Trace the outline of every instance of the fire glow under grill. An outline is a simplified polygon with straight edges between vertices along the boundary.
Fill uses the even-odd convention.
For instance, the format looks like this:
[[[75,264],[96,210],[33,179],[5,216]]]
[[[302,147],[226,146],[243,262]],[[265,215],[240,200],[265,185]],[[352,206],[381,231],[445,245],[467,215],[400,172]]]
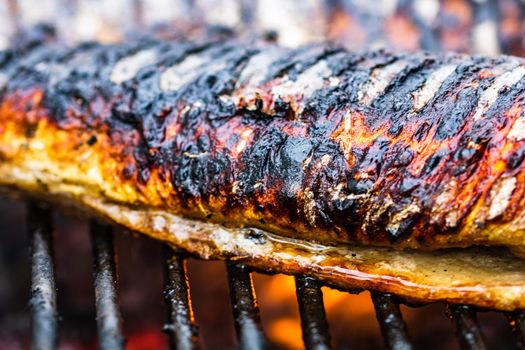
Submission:
[[[28,225],[32,241],[32,294],[31,298],[32,326],[32,341],[34,349],[55,349],[58,343],[58,316],[54,274],[52,224],[51,211],[30,203],[28,210]],[[125,344],[118,302],[118,277],[111,228],[91,222],[91,231],[99,345],[101,349],[123,349]],[[164,329],[172,349],[199,349],[196,323],[193,314],[185,259],[189,256],[182,251],[177,251],[165,246],[165,281],[164,296],[168,312],[168,319]],[[268,349],[268,343],[260,323],[260,317],[250,270],[245,265],[226,261],[233,315],[240,349]],[[320,282],[310,277],[295,275],[297,299],[299,306],[304,344],[306,349],[330,349],[331,345],[328,324],[326,318]],[[390,349],[411,349],[412,345],[396,297],[390,294],[372,292],[372,298],[386,347]],[[486,349],[486,344],[477,322],[475,308],[463,305],[448,305],[447,312],[456,325],[458,341],[463,349]],[[525,344],[525,315],[522,311],[506,315],[516,337],[516,347],[522,349]]]

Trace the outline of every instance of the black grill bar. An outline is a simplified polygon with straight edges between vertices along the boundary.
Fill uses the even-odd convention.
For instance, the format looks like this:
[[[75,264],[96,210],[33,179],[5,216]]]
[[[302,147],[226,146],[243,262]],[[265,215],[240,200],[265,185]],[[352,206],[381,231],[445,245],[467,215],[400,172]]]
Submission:
[[[250,271],[245,265],[228,262],[226,264],[228,274],[228,278],[232,308],[237,336],[239,343],[239,348],[249,350],[266,349],[268,345],[266,338],[263,333],[260,323],[260,317],[251,275]]]
[[[95,222],[91,222],[91,233],[94,261],[94,281],[96,304],[97,323],[100,349],[105,350],[124,349],[124,339],[122,331],[122,324],[120,312],[118,305],[118,287],[114,249],[113,235],[110,227],[100,225]]]
[[[310,277],[302,276],[296,276],[295,278],[297,299],[298,301],[303,335],[303,339],[306,349],[314,349],[319,350],[326,349],[330,349],[330,338],[327,320],[323,302],[323,296],[321,286],[318,281]]]
[[[182,255],[174,251],[171,247],[164,246],[165,266],[165,274],[164,297],[168,312],[168,322],[163,329],[168,335],[171,349],[185,350],[198,349],[198,342],[197,327],[195,323],[189,291],[189,285],[186,268],[186,262]]]
[[[520,349],[525,349],[525,312],[521,311],[519,312],[514,312],[507,315],[516,338],[516,348],[522,350]]]
[[[57,349],[57,322],[55,278],[53,258],[52,235],[52,215],[50,210],[42,208],[33,203],[28,203],[28,210],[27,221],[29,233],[32,239],[32,275],[31,298],[30,302],[32,314],[32,343],[33,349],[42,350],[53,349]]]
[[[413,348],[409,340],[407,327],[402,317],[399,304],[392,295],[387,293],[371,292],[372,300],[375,308],[376,314],[383,336],[387,348],[398,350],[408,350]]]
[[[479,328],[475,311],[472,307],[463,305],[448,305],[447,310],[450,317],[454,320],[456,327],[456,334],[459,339],[461,348],[467,350],[472,350],[476,349],[479,350],[488,349],[484,337]]]

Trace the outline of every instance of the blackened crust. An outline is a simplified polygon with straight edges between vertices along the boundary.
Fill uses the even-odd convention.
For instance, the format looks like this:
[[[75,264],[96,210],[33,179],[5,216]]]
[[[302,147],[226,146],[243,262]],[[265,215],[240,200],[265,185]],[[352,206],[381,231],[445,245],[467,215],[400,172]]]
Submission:
[[[90,148],[90,162],[96,157],[101,197],[130,205],[159,207],[176,214],[234,226],[255,226],[281,234],[322,242],[347,242],[418,247],[461,246],[476,244],[524,245],[523,205],[525,131],[522,113],[525,82],[525,61],[507,56],[498,58],[419,54],[394,54],[382,51],[351,53],[330,46],[314,45],[291,50],[264,43],[224,42],[167,42],[145,39],[134,42],[108,46],[92,43],[69,49],[53,43],[29,49],[17,49],[0,54],[0,81],[2,88],[0,155],[3,163],[16,162],[21,150],[12,151],[15,144],[31,144],[61,131],[69,135],[60,148],[42,150],[58,162],[59,152],[68,152],[73,163]]]

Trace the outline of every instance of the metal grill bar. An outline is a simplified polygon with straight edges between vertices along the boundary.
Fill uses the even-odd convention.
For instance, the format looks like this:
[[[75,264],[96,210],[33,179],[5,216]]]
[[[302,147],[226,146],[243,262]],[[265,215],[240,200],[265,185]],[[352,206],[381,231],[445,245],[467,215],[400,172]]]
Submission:
[[[525,312],[515,312],[507,315],[516,338],[516,349],[525,349]]]
[[[96,304],[97,323],[100,349],[105,350],[124,349],[124,339],[122,331],[122,324],[120,312],[118,305],[118,287],[114,249],[113,235],[110,227],[100,225],[91,221],[91,233],[94,261],[94,281]]]
[[[268,345],[260,324],[260,316],[250,271],[245,265],[227,262],[227,268],[230,293],[233,314],[235,322],[235,326],[240,349],[266,349]]]
[[[472,307],[463,305],[449,305],[447,311],[449,315],[454,321],[456,325],[456,334],[460,342],[461,348],[466,350],[468,349],[472,350],[476,349],[480,350],[487,349],[486,342],[479,328],[475,311]]]
[[[374,304],[377,319],[378,319],[385,343],[388,349],[405,350],[413,349],[409,340],[407,328],[406,324],[403,319],[400,311],[399,304],[391,294],[374,292],[371,292],[372,300]]]
[[[198,330],[195,321],[189,291],[189,284],[186,269],[186,262],[182,256],[166,245],[164,249],[165,263],[165,274],[164,297],[168,311],[168,322],[163,329],[168,335],[171,349],[187,350],[199,348],[198,343]]]
[[[327,320],[323,302],[323,296],[321,287],[318,281],[310,277],[302,276],[295,277],[297,299],[298,301],[304,342],[306,349],[312,349],[321,350],[330,348],[330,338]]]
[[[31,298],[30,302],[32,313],[32,340],[33,348],[38,350],[57,349],[57,321],[55,275],[53,259],[52,236],[52,215],[50,210],[41,208],[33,203],[29,203],[28,208],[27,222],[29,233],[32,238],[32,275]]]

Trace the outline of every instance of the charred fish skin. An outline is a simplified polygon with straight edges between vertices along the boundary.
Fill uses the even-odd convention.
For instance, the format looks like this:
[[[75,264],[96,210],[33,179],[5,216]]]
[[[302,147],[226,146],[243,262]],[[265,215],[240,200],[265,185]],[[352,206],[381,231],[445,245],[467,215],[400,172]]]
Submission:
[[[3,185],[30,187],[21,170],[40,175],[30,189],[45,191],[46,181],[61,182],[63,191],[68,193],[67,183],[75,183],[107,201],[135,207],[146,206],[230,226],[250,226],[293,237],[326,243],[349,242],[400,247],[435,248],[478,244],[520,246],[525,244],[523,209],[525,136],[523,111],[525,60],[506,56],[497,58],[443,54],[395,54],[379,50],[355,53],[324,45],[312,45],[290,50],[267,43],[223,42],[164,42],[148,38],[123,44],[105,45],[92,43],[68,48],[55,43],[29,49],[1,62],[0,153]]]

